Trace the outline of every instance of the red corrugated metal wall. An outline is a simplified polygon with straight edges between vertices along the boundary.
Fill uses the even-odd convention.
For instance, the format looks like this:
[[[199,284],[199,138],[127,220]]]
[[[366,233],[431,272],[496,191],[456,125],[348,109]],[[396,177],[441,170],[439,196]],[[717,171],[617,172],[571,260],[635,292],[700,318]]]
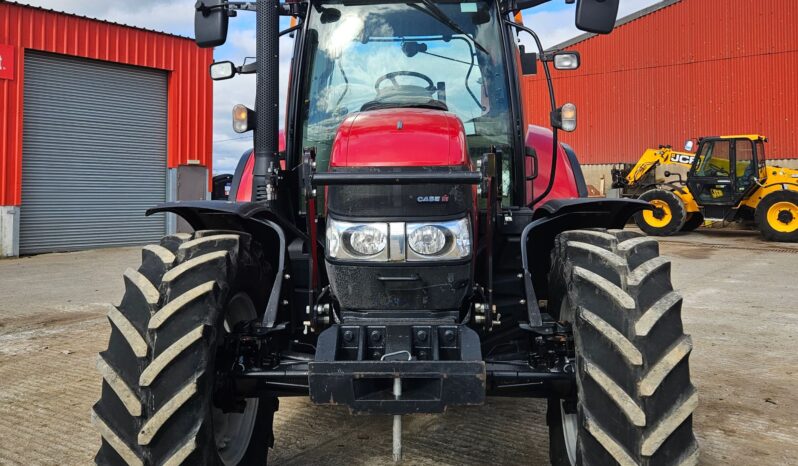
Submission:
[[[0,80],[0,205],[21,205],[21,178],[23,123],[24,49],[30,49],[159,69],[169,71],[168,86],[168,165],[172,168],[195,160],[212,170],[212,84],[207,71],[212,59],[212,50],[199,48],[189,39],[153,32],[25,6],[0,2],[0,44],[15,46],[15,77],[11,80]]]
[[[573,72],[555,72],[555,90],[559,105],[570,100],[578,106],[579,128],[562,138],[578,152],[582,164],[592,164],[636,161],[647,147],[668,144],[681,148],[687,138],[702,136],[759,133],[769,137],[768,158],[798,158],[798,0],[683,0],[619,27],[611,35],[594,37],[569,47],[582,53],[582,68]],[[548,124],[547,95],[542,75],[523,79],[522,87],[528,123]]]

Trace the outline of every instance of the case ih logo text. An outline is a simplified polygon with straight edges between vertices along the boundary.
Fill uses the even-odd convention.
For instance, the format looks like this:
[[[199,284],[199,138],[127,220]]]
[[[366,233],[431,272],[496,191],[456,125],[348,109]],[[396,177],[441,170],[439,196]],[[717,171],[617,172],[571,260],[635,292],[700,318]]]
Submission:
[[[692,164],[695,156],[683,154],[675,154],[671,156],[671,162],[679,163],[684,164]]]
[[[441,196],[417,196],[417,203],[448,203],[449,199],[449,195],[443,195]]]

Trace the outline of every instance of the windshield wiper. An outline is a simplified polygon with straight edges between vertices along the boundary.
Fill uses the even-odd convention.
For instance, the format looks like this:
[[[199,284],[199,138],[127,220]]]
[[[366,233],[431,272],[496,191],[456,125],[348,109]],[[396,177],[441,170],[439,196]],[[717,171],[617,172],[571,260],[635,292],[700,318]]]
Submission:
[[[418,0],[427,8],[422,8],[413,3],[408,3],[408,6],[415,8],[431,16],[457,33],[469,37],[469,35],[453,20],[431,0]],[[476,48],[488,55],[490,55],[487,49],[474,39],[471,39]]]
[[[453,58],[429,52],[420,52],[420,53],[431,56],[443,59],[449,60],[454,62],[461,63],[466,65],[473,66],[474,65],[470,62],[466,62],[466,61]]]

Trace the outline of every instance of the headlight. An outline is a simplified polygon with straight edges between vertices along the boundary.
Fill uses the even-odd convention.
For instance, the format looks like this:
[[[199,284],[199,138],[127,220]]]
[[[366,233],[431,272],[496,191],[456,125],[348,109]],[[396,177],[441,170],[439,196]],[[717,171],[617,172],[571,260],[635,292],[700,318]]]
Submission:
[[[468,218],[444,222],[408,223],[396,222],[390,223],[351,223],[328,218],[326,233],[327,257],[335,259],[354,261],[392,262],[444,260],[456,260],[468,257],[471,253],[471,226]]]
[[[370,225],[364,225],[347,230],[343,236],[348,238],[348,243],[355,253],[365,256],[371,256],[379,253],[386,249],[387,241],[387,233],[378,228]]]
[[[388,255],[387,245],[388,241],[388,225],[384,223],[354,223],[338,221],[329,218],[327,225],[326,235],[327,253],[331,258],[354,260],[387,261]]]
[[[470,222],[467,217],[459,220],[437,223],[408,223],[406,228],[409,248],[407,255],[407,261],[443,260],[452,260],[461,259],[469,256],[471,252],[471,233]]]
[[[426,255],[433,255],[437,254],[443,250],[446,243],[446,235],[442,229],[434,225],[425,225],[411,231],[408,237],[408,246],[414,251],[419,254]]]

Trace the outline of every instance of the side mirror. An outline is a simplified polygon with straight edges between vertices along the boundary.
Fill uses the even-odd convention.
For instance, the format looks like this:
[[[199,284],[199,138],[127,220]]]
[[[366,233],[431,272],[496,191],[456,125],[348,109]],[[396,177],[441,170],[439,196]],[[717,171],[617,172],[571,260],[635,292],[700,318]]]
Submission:
[[[341,19],[341,11],[337,9],[333,8],[324,8],[320,17],[320,22],[323,24],[327,24],[336,22]]]
[[[619,6],[619,0],[578,0],[576,10],[576,25],[578,29],[589,32],[600,34],[608,34],[614,29]]]
[[[685,143],[684,150],[687,152],[692,152],[694,148],[694,144],[693,140],[687,140]]]
[[[226,40],[228,29],[229,15],[226,3],[226,0],[200,0],[196,3],[195,22],[195,41],[199,47],[208,48],[219,46],[224,44]]]
[[[236,72],[236,67],[232,62],[228,61],[223,61],[221,62],[215,62],[211,64],[210,69],[210,76],[212,80],[216,81],[229,79],[235,76]]]

